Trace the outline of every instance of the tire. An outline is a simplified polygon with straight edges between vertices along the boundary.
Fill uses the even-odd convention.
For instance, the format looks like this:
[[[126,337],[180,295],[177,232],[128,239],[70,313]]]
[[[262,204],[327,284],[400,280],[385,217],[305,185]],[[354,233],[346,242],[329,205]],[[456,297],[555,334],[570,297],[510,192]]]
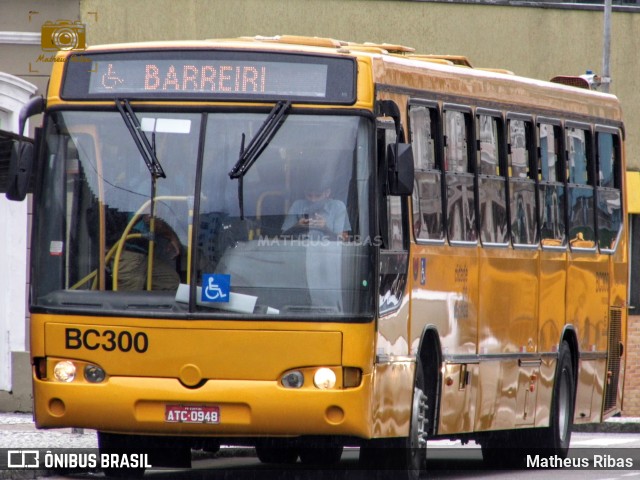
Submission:
[[[135,436],[114,434],[102,432],[97,433],[99,451],[101,455],[104,453],[111,453],[120,455],[133,452],[140,453],[144,453],[137,442]],[[106,467],[102,469],[105,477],[112,478],[123,478],[138,479],[143,477],[145,472],[145,467],[133,468],[116,468]]]
[[[567,342],[563,340],[558,355],[558,360],[552,398],[549,427],[540,430],[536,444],[537,449],[547,456],[551,455],[566,459],[569,449],[573,420],[575,397],[575,381],[571,351]]]
[[[258,459],[263,463],[272,464],[292,464],[296,462],[298,458],[298,449],[286,442],[267,441],[256,444],[255,448]]]
[[[301,448],[299,453],[301,462],[304,464],[317,466],[332,465],[339,463],[343,452],[343,445],[325,445],[327,446],[305,447]]]
[[[396,439],[376,440],[362,446],[360,450],[360,462],[366,468],[375,469],[394,470],[393,479],[418,480],[421,474],[426,471],[426,442],[429,429],[429,421],[430,415],[427,396],[425,392],[424,378],[421,364],[418,360],[416,367],[409,433],[408,437]]]

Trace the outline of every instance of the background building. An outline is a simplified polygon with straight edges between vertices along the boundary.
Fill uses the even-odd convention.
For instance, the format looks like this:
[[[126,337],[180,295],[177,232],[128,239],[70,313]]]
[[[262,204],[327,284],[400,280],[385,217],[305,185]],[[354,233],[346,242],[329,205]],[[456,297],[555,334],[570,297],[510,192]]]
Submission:
[[[557,75],[579,75],[590,69],[597,73],[602,70],[603,34],[604,20],[602,2],[590,0],[586,3],[501,0],[436,1],[432,0],[210,0],[52,0],[4,0],[0,5],[0,70],[20,77],[34,84],[42,94],[51,68],[42,55],[40,33],[43,23],[62,20],[79,21],[88,45],[157,40],[195,39],[284,34],[330,37],[360,42],[392,43],[412,46],[420,53],[465,54],[474,66],[506,68],[520,75],[546,80]],[[640,212],[640,93],[635,81],[640,77],[640,5],[637,0],[616,0],[611,18],[612,31],[610,73],[613,80],[609,90],[619,97],[625,110],[628,166],[639,198],[634,202],[634,213]],[[2,329],[9,328],[10,336],[0,334],[0,365],[7,354],[20,357],[14,364],[13,378],[28,378],[28,363],[24,364],[28,341],[25,334],[25,317],[18,311],[12,311],[0,323]],[[640,415],[640,316],[630,319],[625,401],[625,413]],[[640,287],[637,264],[640,259],[640,245],[633,245],[632,304],[640,308]],[[7,390],[0,370],[0,410],[15,409],[11,399],[29,394]],[[20,301],[7,294],[0,283],[0,316],[4,311],[1,306]],[[10,278],[12,274],[3,260],[0,264],[0,279]],[[22,232],[27,228],[17,221],[12,229]],[[634,214],[633,226],[640,232],[640,223]],[[10,238],[23,234],[14,232]]]

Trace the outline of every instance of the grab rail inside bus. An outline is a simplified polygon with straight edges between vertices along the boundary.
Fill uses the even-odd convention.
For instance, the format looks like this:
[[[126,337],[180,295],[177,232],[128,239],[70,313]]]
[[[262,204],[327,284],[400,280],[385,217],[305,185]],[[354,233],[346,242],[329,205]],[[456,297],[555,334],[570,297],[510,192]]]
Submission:
[[[159,196],[145,201],[132,217],[126,227],[118,244],[115,255],[113,268],[112,281],[113,281],[112,290],[117,292],[118,288],[118,272],[121,255],[128,236],[133,228],[153,201],[188,201],[191,207],[191,196]],[[147,290],[151,290],[152,283],[151,283],[153,267],[153,243],[154,245],[153,235],[155,231],[155,220],[152,215],[149,227],[151,236],[150,241],[150,246],[148,254],[147,285]],[[189,214],[187,238],[187,284],[190,280],[191,260],[191,247],[193,227],[193,210],[189,207]]]
[[[258,225],[255,231],[255,235],[259,237],[262,232],[262,227],[259,222],[262,220],[263,214],[262,214],[264,203],[267,198],[273,197],[282,199],[283,207],[282,211],[286,213],[289,209],[287,198],[288,194],[283,191],[275,190],[266,191],[261,193],[257,200],[256,205],[256,220],[258,221]],[[251,230],[249,238],[252,239],[254,234]]]
[[[99,269],[97,268],[70,287],[70,290],[75,290],[77,289],[89,281],[93,279],[91,290],[95,290],[97,286],[98,272]],[[105,264],[108,264],[111,259],[116,251],[120,242],[143,237],[143,235],[139,233],[134,234],[129,234],[126,238],[122,238],[111,247],[107,253],[105,257]]]

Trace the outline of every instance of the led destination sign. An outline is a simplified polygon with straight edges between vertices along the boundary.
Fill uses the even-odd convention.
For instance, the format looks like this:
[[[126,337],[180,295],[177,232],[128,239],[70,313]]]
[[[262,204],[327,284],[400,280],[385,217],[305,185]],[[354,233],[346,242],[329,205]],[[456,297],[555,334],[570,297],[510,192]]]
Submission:
[[[355,98],[355,64],[352,59],[331,57],[248,52],[172,52],[163,52],[96,54],[80,54],[66,64],[67,70],[63,84],[62,97],[66,99],[109,98],[119,97],[132,98],[221,98],[264,99],[283,98],[314,102],[352,103]]]
[[[140,93],[173,92],[194,93],[206,93],[215,92],[236,94],[277,95],[290,95],[325,98],[326,94],[327,66],[314,64],[294,64],[278,62],[242,62],[230,61],[226,62],[198,61],[180,62],[167,60],[150,62],[126,61],[98,62],[90,76],[89,94],[98,94],[116,92]]]

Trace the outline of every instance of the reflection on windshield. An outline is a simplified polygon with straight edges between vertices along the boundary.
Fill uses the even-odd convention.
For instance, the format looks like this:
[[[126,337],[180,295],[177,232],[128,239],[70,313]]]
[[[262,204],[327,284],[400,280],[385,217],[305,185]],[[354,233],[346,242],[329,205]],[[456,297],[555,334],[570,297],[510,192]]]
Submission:
[[[204,138],[200,138],[203,114],[150,113],[136,111],[143,130],[167,176],[156,180],[155,191],[149,170],[118,112],[59,112],[48,118],[46,139],[47,157],[40,208],[47,208],[35,228],[36,252],[34,287],[36,305],[52,308],[134,310],[141,315],[153,315],[157,310],[212,315],[233,313],[300,316],[369,314],[373,309],[371,235],[369,203],[372,180],[369,121],[359,117],[290,115],[243,177],[242,203],[239,199],[238,181],[228,175],[238,160],[242,135],[253,139],[265,121],[265,114],[207,114]]]

